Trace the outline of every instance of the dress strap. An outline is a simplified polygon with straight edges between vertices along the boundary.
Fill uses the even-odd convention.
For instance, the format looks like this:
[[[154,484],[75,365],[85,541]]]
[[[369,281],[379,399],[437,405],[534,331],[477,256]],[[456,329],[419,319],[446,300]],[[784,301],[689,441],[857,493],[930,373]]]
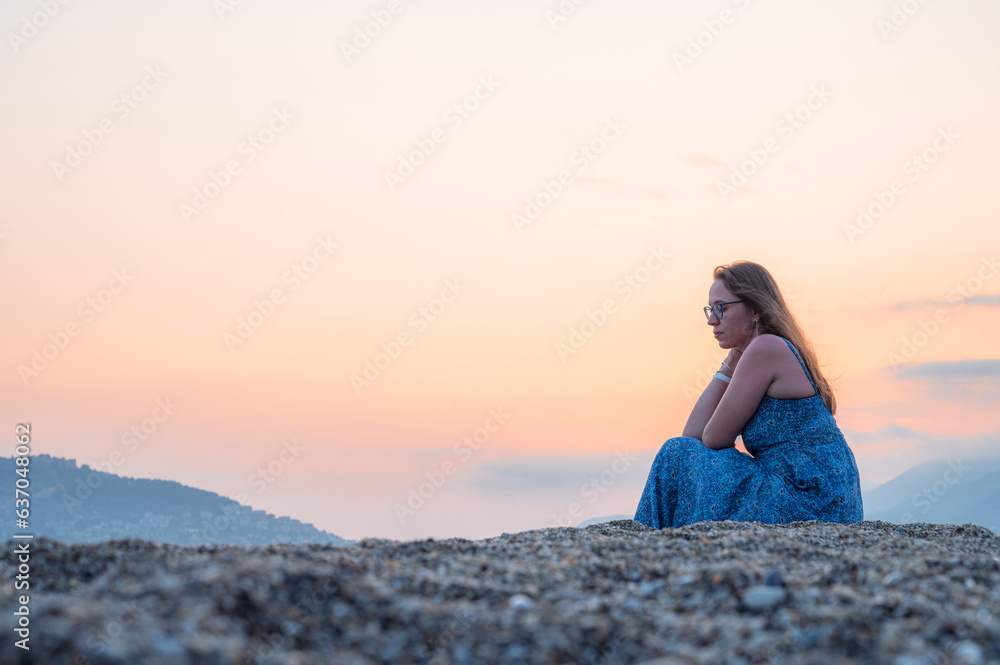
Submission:
[[[792,350],[803,369],[807,376],[807,377],[815,391],[818,393],[818,390],[806,366],[802,360],[794,346],[788,339],[782,338],[789,346]]]

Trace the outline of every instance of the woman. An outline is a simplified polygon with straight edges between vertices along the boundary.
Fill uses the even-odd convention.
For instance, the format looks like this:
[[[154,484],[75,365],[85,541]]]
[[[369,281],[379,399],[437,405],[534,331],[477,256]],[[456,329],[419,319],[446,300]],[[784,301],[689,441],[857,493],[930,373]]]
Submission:
[[[829,384],[820,371],[816,357],[770,273],[756,262],[738,261],[715,269],[706,315],[720,347],[731,351],[695,405],[680,437],[668,439],[654,459],[634,520],[656,528],[677,527],[694,522],[716,520],[755,521],[772,524],[811,520],[846,523],[863,521],[863,506],[856,460],[834,418],[836,402]],[[750,456],[734,448],[739,433]]]

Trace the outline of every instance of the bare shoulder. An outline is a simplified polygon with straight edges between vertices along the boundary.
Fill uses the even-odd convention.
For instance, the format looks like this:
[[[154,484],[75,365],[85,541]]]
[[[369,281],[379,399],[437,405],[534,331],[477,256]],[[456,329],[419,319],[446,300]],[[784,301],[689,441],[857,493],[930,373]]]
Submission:
[[[773,334],[761,334],[749,343],[743,357],[749,355],[756,345],[753,353],[757,363],[769,365],[773,371],[773,379],[766,392],[768,396],[780,399],[799,399],[812,396],[815,392],[796,355],[788,341],[781,337]]]
[[[774,380],[785,363],[784,353],[791,354],[784,339],[776,335],[770,334],[760,334],[749,343],[740,358],[738,368],[744,368],[743,373],[751,372],[754,376],[766,378],[768,385]]]
[[[770,333],[763,333],[754,338],[748,345],[743,355],[744,357],[751,353],[762,358],[769,358],[774,359],[782,356],[786,353],[790,355],[792,352],[784,338]]]

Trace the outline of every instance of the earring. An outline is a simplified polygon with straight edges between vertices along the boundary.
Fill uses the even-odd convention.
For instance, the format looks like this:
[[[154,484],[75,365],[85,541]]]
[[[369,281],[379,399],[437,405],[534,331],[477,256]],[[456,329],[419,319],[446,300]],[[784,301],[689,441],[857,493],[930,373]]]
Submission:
[[[758,321],[759,320],[755,319],[755,332],[759,332],[758,327]]]

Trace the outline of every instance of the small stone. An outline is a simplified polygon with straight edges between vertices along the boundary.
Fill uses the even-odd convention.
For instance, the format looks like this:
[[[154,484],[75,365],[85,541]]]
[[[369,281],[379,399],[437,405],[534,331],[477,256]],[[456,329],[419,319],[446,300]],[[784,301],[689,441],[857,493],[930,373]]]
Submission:
[[[821,631],[815,628],[809,628],[801,633],[797,642],[797,647],[804,649],[812,649],[819,643],[822,636]]]
[[[779,587],[763,585],[756,585],[747,590],[743,595],[742,599],[745,606],[751,609],[766,609],[778,604],[785,598],[785,592],[783,588]]]
[[[955,655],[958,662],[968,665],[978,665],[983,662],[983,651],[981,646],[973,642],[965,640],[961,642],[956,646]]]
[[[664,586],[661,581],[654,581],[650,582],[644,582],[640,585],[639,590],[640,595],[644,598],[648,598],[656,595]]]
[[[534,601],[529,597],[523,594],[516,594],[509,599],[508,606],[512,609],[517,611],[522,610],[529,610],[534,606]]]
[[[778,587],[783,586],[784,582],[782,574],[779,570],[773,568],[768,574],[765,580],[764,585],[769,586]]]
[[[184,650],[180,643],[173,637],[161,634],[152,637],[150,641],[150,646],[153,652],[158,655],[171,658],[179,658],[184,654]]]
[[[892,571],[884,577],[882,581],[882,585],[887,587],[891,587],[895,586],[905,578],[899,571]]]

